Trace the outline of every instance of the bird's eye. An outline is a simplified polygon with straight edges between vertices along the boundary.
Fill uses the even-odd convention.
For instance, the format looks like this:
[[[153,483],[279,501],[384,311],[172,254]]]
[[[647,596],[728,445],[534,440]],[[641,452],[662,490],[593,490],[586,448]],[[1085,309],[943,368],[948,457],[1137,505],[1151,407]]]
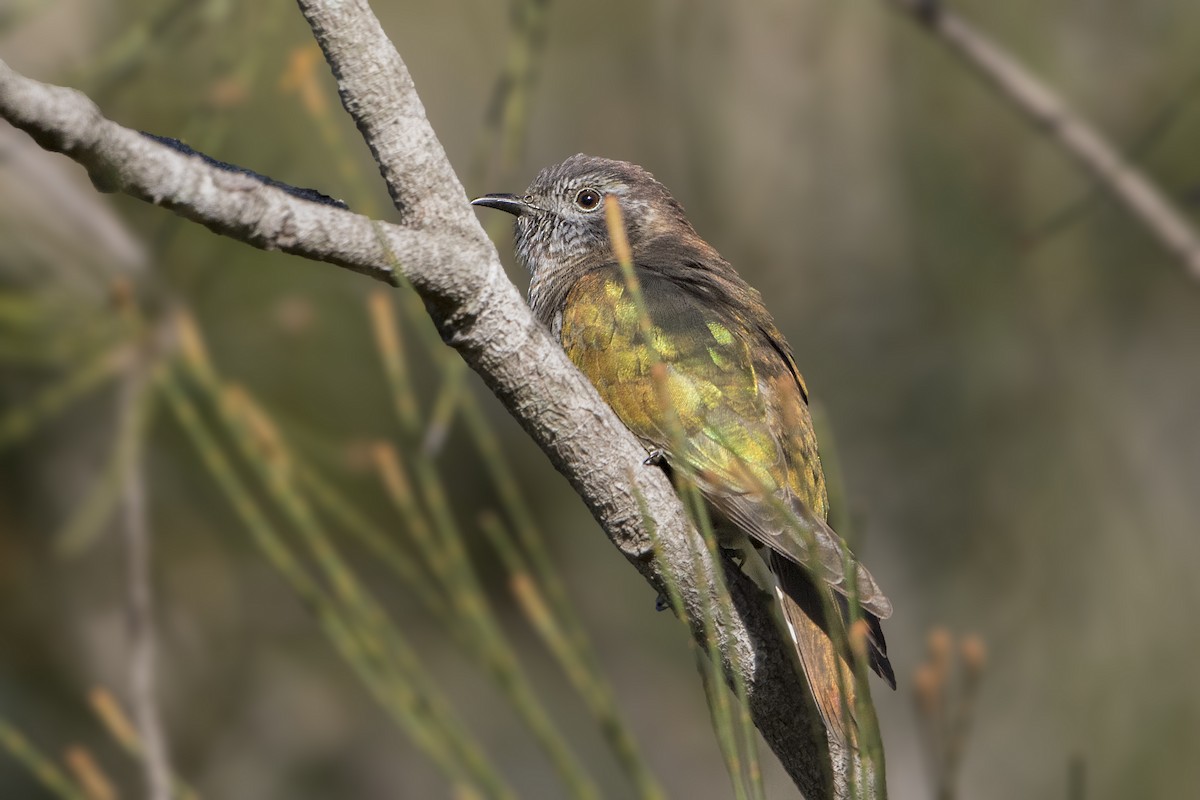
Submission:
[[[599,191],[590,188],[586,188],[579,191],[575,199],[575,204],[582,210],[587,211],[591,211],[595,209],[599,206],[601,199],[601,195]]]

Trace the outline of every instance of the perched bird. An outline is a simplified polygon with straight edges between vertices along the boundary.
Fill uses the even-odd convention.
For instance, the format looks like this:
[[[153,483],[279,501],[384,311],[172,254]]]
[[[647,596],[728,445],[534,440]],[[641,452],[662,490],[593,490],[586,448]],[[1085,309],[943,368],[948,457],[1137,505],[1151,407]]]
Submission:
[[[650,173],[637,165],[579,154],[541,172],[523,195],[488,194],[471,202],[515,214],[516,257],[531,273],[529,299],[535,316],[546,325],[624,423],[667,468],[694,481],[705,497],[719,542],[765,563],[810,689],[827,729],[841,742],[855,745],[853,655],[829,634],[835,625],[844,632],[835,639],[846,643],[848,572],[853,572],[862,616],[866,622],[869,665],[895,689],[895,681],[880,623],[893,609],[867,570],[856,562],[844,541],[827,524],[828,498],[808,403],[808,391],[787,344],[756,291],[694,230],[681,206]],[[605,198],[615,198],[621,210],[650,329],[643,337],[644,321],[614,253],[605,219]]]

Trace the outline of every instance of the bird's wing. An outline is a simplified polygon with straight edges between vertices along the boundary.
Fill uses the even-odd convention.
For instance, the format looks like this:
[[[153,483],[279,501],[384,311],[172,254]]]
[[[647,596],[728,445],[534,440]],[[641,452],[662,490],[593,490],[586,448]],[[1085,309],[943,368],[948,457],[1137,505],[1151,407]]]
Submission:
[[[859,566],[843,540],[824,522],[825,494],[806,399],[789,357],[763,338],[759,327],[741,320],[736,312],[700,298],[675,281],[651,271],[639,270],[639,279],[652,326],[651,342],[644,342],[637,325],[638,309],[617,266],[585,273],[568,293],[561,333],[563,347],[625,423],[649,448],[662,450],[673,467],[687,470],[715,510],[751,539],[799,565],[840,593],[848,595],[847,564],[855,570],[860,605],[882,619],[891,615],[891,605],[864,567]],[[665,392],[674,413],[665,413],[660,398]],[[656,378],[654,364],[663,365]]]
[[[753,489],[735,493],[725,489],[706,487],[701,479],[700,486],[706,497],[722,514],[756,541],[804,568],[840,594],[848,597],[851,593],[847,575],[847,566],[854,572],[858,605],[880,619],[889,619],[893,610],[892,605],[865,566],[859,563],[842,538],[800,500],[793,495],[785,505],[778,497],[767,497]]]

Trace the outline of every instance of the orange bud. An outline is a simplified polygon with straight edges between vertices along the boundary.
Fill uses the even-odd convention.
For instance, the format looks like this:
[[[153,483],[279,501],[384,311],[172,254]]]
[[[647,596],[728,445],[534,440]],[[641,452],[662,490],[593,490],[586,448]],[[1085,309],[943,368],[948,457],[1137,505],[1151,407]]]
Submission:
[[[849,631],[849,641],[850,647],[856,659],[864,663],[867,657],[868,650],[869,626],[865,620],[859,619],[854,622]]]
[[[89,704],[112,736],[124,747],[132,749],[139,747],[139,737],[133,724],[121,708],[115,697],[107,690],[101,687],[95,687],[89,692],[88,697]]]
[[[129,313],[132,309],[134,302],[134,285],[127,276],[121,275],[112,280],[109,287],[111,301],[116,308],[123,313]]]
[[[937,668],[944,670],[948,664],[953,648],[953,637],[947,628],[939,626],[930,630],[927,636],[927,644],[930,660]]]
[[[941,687],[941,679],[936,670],[929,664],[922,664],[915,672],[913,678],[913,689],[919,712],[926,717],[933,718],[937,712]]]
[[[961,643],[960,648],[961,657],[968,674],[972,677],[977,677],[984,669],[987,657],[986,646],[981,637],[973,634],[965,637]]]
[[[305,332],[311,328],[316,316],[312,303],[306,298],[295,293],[282,298],[277,302],[273,311],[276,324],[286,333],[294,336]]]
[[[251,95],[245,80],[238,76],[226,76],[215,81],[207,89],[207,101],[214,109],[230,109],[245,104]]]
[[[72,745],[64,752],[64,761],[70,771],[84,791],[84,795],[90,800],[116,800],[117,795],[112,782],[104,772],[89,751],[78,745]]]

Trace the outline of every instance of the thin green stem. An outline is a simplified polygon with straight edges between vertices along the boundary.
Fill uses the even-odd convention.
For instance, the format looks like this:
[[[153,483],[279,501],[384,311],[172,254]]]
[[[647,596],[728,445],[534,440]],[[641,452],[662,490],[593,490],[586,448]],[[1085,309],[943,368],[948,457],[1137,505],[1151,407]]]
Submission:
[[[469,561],[458,526],[446,500],[441,481],[430,458],[429,439],[421,446],[421,415],[409,373],[407,359],[388,296],[379,291],[370,298],[370,315],[404,441],[410,445],[419,500],[394,449],[381,447],[376,456],[387,490],[425,559],[426,565],[442,585],[461,616],[473,622],[476,653],[492,672],[576,796],[595,796],[598,791],[549,719],[521,673],[518,663],[488,608],[488,604]],[[531,520],[490,429],[469,393],[459,391],[454,394],[506,507],[521,521],[529,556],[543,558],[543,575],[554,574]],[[461,387],[463,381],[452,373],[462,370],[461,363],[445,360],[445,384]],[[584,662],[583,634],[571,638]],[[549,592],[554,581],[542,582]]]
[[[10,409],[0,417],[0,451],[31,434],[42,424],[63,411],[69,404],[85,395],[113,376],[128,355],[126,345],[119,345],[95,356],[59,380],[44,388],[23,405]]]
[[[377,451],[377,461],[389,496],[404,520],[429,570],[449,600],[455,616],[464,625],[467,650],[484,664],[552,761],[573,797],[598,798],[598,790],[581,766],[533,692],[503,634],[490,611],[488,602],[467,557],[465,548],[432,463],[418,453],[414,467],[422,498],[418,500],[407,473],[394,449],[382,445]]]
[[[591,663],[574,647],[532,573],[528,562],[499,517],[492,513],[485,513],[480,520],[480,526],[508,572],[510,588],[520,608],[547,648],[558,661],[564,673],[596,719],[602,734],[622,767],[632,780],[639,797],[655,800],[666,796],[641,756],[637,745],[621,718],[612,690]]]
[[[379,664],[377,642],[343,618],[343,613],[296,558],[268,520],[266,515],[235,471],[230,460],[192,402],[186,395],[174,370],[166,370],[159,383],[178,421],[192,440],[203,461],[268,559],[316,616],[318,623],[369,690],[417,745],[428,755],[452,783],[467,786],[489,797],[509,798],[513,796],[491,769],[480,768],[481,757],[473,755],[474,747],[463,743],[457,723],[451,723],[441,711],[444,704],[434,701],[414,683],[406,681],[413,675],[396,675],[397,669],[405,666],[403,661]]]
[[[89,693],[88,701],[92,709],[112,739],[129,755],[139,761],[143,760],[145,756],[141,739],[131,719],[120,706],[111,692],[102,688],[94,688]],[[171,794],[177,800],[199,800],[199,795],[196,790],[176,774],[171,774]]]
[[[293,465],[296,476],[309,495],[341,528],[361,542],[365,548],[376,556],[399,578],[401,583],[412,590],[427,611],[433,615],[446,630],[457,631],[456,621],[446,610],[446,604],[426,572],[409,553],[370,519],[357,510],[351,502],[311,467],[293,456]]]
[[[54,795],[65,800],[88,800],[83,789],[79,786],[34,746],[28,740],[19,730],[4,720],[0,718],[0,746],[27,769],[39,783]]]
[[[54,548],[62,555],[75,556],[87,549],[103,531],[106,523],[111,519],[120,499],[122,489],[135,464],[150,422],[153,394],[147,385],[133,400],[133,408],[119,416],[114,443],[104,466],[85,496],[54,541]]]

